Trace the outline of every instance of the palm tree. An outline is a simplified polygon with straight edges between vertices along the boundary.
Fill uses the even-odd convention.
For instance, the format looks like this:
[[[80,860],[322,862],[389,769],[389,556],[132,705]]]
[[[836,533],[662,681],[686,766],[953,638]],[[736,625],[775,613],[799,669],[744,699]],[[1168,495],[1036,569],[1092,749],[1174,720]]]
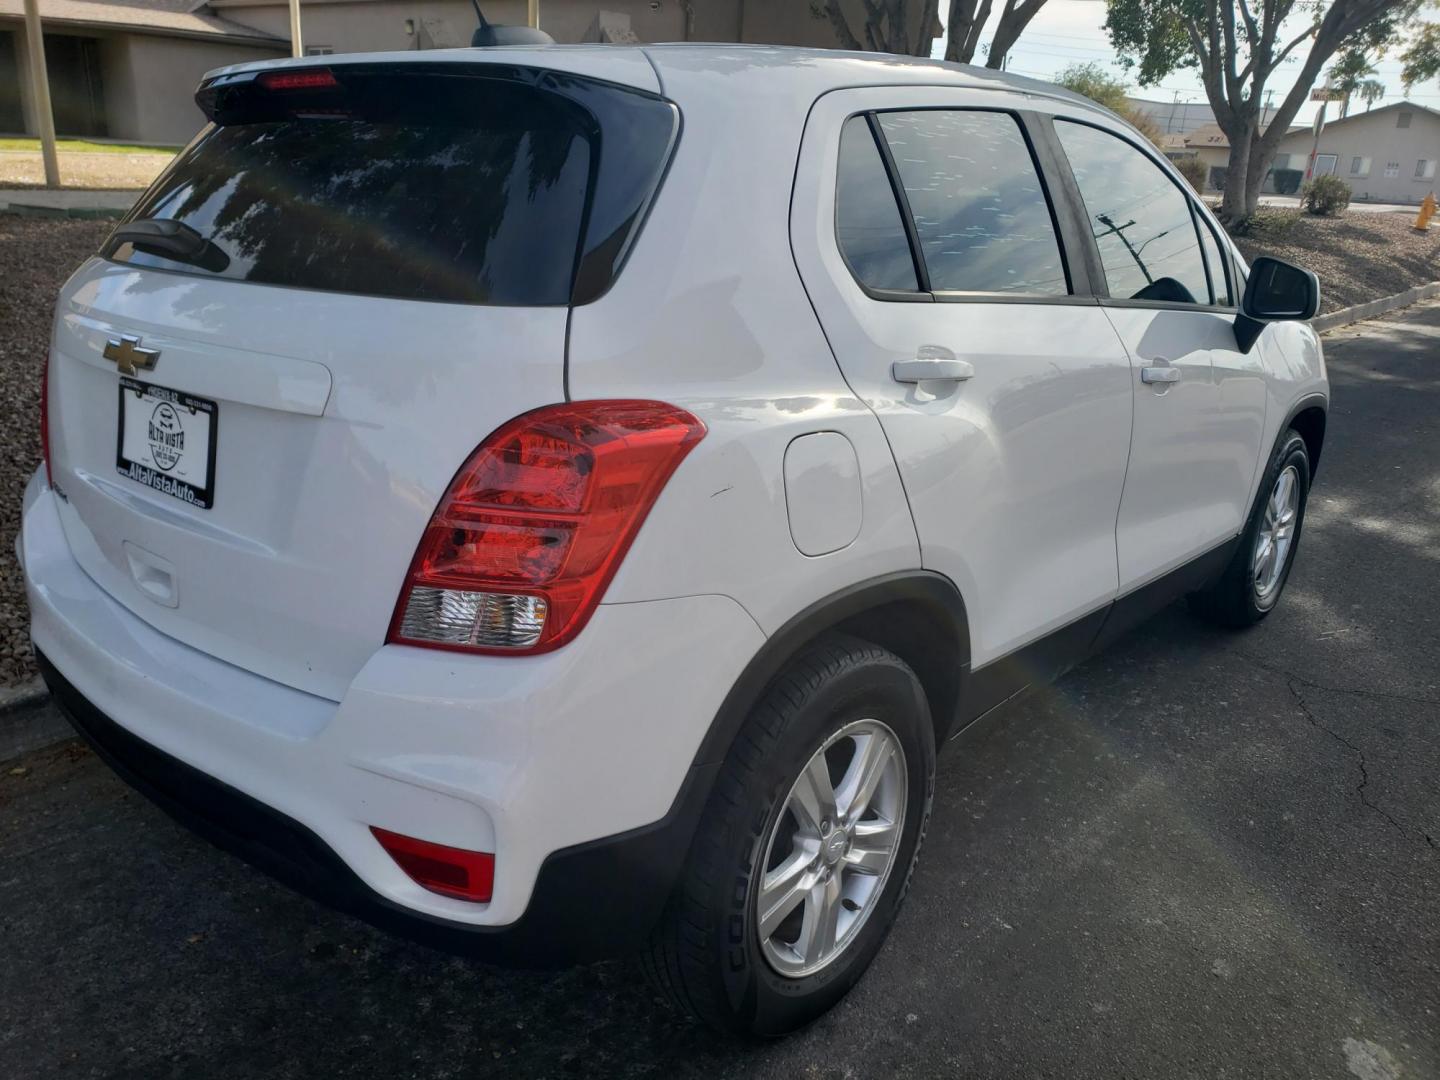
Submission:
[[[1329,83],[1332,89],[1340,91],[1343,95],[1341,106],[1341,119],[1347,115],[1351,97],[1359,92],[1361,85],[1376,73],[1376,69],[1365,54],[1357,49],[1352,49],[1343,53],[1329,70]]]
[[[1359,83],[1356,89],[1356,94],[1365,102],[1367,113],[1375,102],[1384,97],[1386,93],[1385,85],[1374,79],[1365,79]]]

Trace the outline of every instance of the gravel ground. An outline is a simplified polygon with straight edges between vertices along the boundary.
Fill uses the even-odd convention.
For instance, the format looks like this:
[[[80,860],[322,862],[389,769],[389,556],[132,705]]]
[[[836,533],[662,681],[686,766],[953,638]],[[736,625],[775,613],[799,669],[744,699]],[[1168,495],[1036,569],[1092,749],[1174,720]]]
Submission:
[[[1412,214],[1349,212],[1337,218],[1321,218],[1278,210],[1261,212],[1261,224],[1251,234],[1235,238],[1247,260],[1259,255],[1270,255],[1312,269],[1320,278],[1323,313],[1392,295],[1417,285],[1440,280],[1440,226],[1423,233],[1414,230]]]
[[[175,156],[170,153],[130,153],[65,151],[57,154],[62,184],[67,187],[107,189],[145,189]],[[43,165],[39,153],[24,151],[0,151],[0,187],[35,187],[44,185]]]
[[[12,543],[19,526],[22,490],[41,457],[38,435],[38,404],[42,363],[48,349],[55,298],[64,280],[95,249],[112,226],[111,222],[34,220],[0,216],[0,403],[0,445],[6,449],[0,468],[0,685],[9,685],[35,674],[28,637],[26,602]]]

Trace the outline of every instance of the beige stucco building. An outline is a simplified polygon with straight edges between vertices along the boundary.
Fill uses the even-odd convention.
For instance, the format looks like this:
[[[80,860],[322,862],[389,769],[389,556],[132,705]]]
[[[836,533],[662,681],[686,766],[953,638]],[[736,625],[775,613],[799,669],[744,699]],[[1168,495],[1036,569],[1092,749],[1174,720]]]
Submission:
[[[60,134],[162,144],[183,144],[201,126],[202,118],[191,97],[202,74],[214,68],[247,60],[286,56],[291,50],[287,0],[39,0],[56,125]],[[625,40],[654,41],[727,41],[832,47],[838,44],[829,22],[814,15],[807,0],[540,0],[540,26],[558,42]],[[471,0],[302,0],[302,46],[311,55],[467,46],[477,22]],[[0,0],[0,133],[35,133],[20,0]],[[481,0],[482,9],[491,23],[525,24],[527,0]],[[849,0],[854,27],[862,25],[863,0]]]
[[[1316,146],[1312,127],[1292,131],[1280,144],[1274,168],[1305,169],[1313,146],[1316,150],[1315,174],[1334,174],[1349,183],[1355,200],[1409,204],[1419,204],[1436,186],[1437,163],[1440,159],[1440,111],[1406,101],[1327,122]]]

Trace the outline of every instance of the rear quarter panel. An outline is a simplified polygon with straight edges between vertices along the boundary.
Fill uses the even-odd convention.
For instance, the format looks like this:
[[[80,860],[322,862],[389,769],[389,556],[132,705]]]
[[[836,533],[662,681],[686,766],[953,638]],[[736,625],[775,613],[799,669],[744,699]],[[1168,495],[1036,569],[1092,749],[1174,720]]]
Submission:
[[[877,419],[846,385],[800,281],[790,249],[788,223],[795,168],[810,97],[777,98],[764,78],[731,79],[723,67],[681,57],[664,70],[665,91],[682,109],[682,133],[671,168],[625,270],[608,295],[572,312],[568,377],[571,398],[655,397],[690,409],[707,424],[708,434],[671,479],[606,594],[608,604],[715,592],[733,597],[769,632],[812,603],[868,577],[919,566],[918,542],[892,457]],[[838,431],[855,447],[863,507],[859,532],[847,546],[819,557],[803,556],[790,535],[783,463],[790,442],[803,434]]]

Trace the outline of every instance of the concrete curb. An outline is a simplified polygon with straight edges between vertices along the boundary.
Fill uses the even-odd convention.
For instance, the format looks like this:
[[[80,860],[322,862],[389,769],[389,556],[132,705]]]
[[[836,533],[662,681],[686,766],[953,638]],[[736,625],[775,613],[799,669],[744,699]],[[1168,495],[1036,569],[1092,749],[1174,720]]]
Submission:
[[[25,218],[103,220],[118,220],[126,214],[127,210],[109,207],[55,207],[31,205],[19,202],[12,202],[0,208],[0,213]]]
[[[1312,327],[1319,333],[1369,319],[1432,297],[1440,296],[1440,282],[1433,282],[1412,288],[1391,296],[1338,310],[1311,320]]]
[[[0,689],[0,763],[69,738],[74,734],[69,725],[51,705],[48,692],[42,680],[37,676],[15,687]]]

